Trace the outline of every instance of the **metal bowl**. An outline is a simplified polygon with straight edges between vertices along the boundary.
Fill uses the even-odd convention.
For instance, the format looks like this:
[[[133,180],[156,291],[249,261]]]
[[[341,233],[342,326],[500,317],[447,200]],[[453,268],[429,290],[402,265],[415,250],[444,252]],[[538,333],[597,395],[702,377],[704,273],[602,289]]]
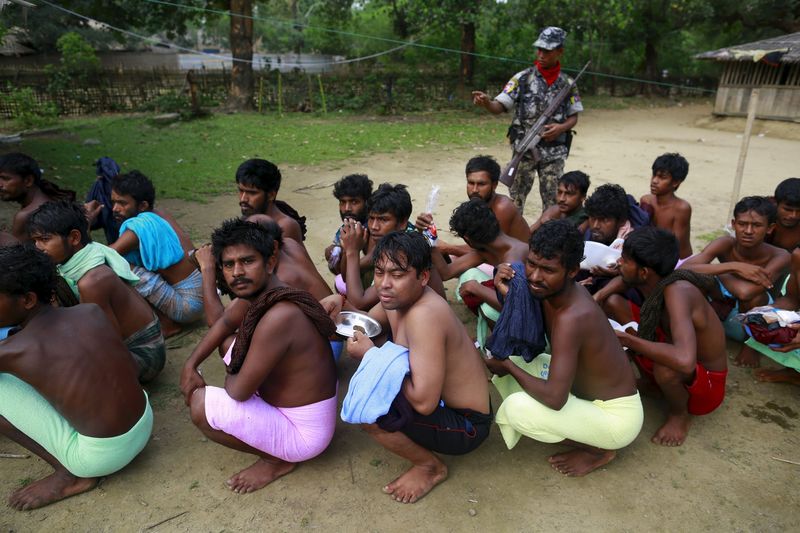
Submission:
[[[357,312],[344,311],[339,313],[336,322],[336,333],[344,337],[353,337],[355,331],[359,331],[371,338],[381,333],[382,329],[380,324],[366,314]]]

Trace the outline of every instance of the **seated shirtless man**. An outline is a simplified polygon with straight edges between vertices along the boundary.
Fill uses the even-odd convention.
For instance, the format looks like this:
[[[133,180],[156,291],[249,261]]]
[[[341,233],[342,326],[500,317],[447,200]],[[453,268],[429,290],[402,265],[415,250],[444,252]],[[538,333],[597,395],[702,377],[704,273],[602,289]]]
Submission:
[[[433,250],[432,256],[434,265],[444,281],[459,276],[458,297],[476,314],[478,306],[485,304],[492,309],[483,309],[483,314],[493,322],[497,320],[497,313],[502,307],[497,299],[492,280],[492,267],[502,263],[512,263],[524,261],[528,251],[527,244],[509,236],[502,231],[493,212],[483,200],[475,198],[455,208],[450,220],[450,231],[463,239],[472,250],[468,253],[454,259],[447,264],[436,246]]]
[[[101,309],[95,305],[81,305],[64,309],[51,306],[57,275],[50,259],[36,248],[18,245],[0,248],[0,327],[18,325],[17,332],[0,343],[0,434],[18,443],[51,465],[56,472],[11,493],[9,505],[18,510],[34,509],[95,488],[99,478],[123,469],[146,446],[152,430],[153,414],[146,395],[137,381],[137,369],[125,346]]]
[[[645,379],[653,380],[663,394],[668,404],[667,419],[651,438],[652,442],[667,446],[679,446],[684,442],[693,415],[705,415],[715,410],[723,401],[728,370],[724,331],[714,311],[705,298],[704,292],[715,285],[713,278],[682,270],[673,270],[679,256],[679,245],[675,236],[666,229],[643,227],[633,231],[626,239],[619,262],[621,278],[625,285],[639,289],[645,297],[641,310],[633,304],[623,308],[627,313],[610,317],[623,324],[633,320],[639,323],[638,335],[617,331],[621,344],[635,353],[634,359]],[[616,295],[609,297],[608,305],[613,306],[613,300],[622,298]]]
[[[672,232],[679,241],[680,259],[685,259],[692,255],[692,250],[690,237],[691,217],[691,205],[685,200],[678,197],[675,193],[687,176],[689,168],[689,164],[685,158],[677,153],[666,153],[656,158],[652,166],[652,176],[650,180],[650,193],[641,197],[640,204],[650,215],[652,225]]]
[[[180,332],[182,325],[198,321],[203,316],[202,285],[202,274],[188,258],[177,234],[169,222],[154,212],[155,190],[151,181],[143,174],[136,170],[116,176],[112,183],[112,198],[115,218],[121,222],[119,238],[110,246],[133,265],[132,270],[140,279],[135,289],[152,305],[161,323],[164,336],[168,337]]]
[[[301,217],[288,203],[276,199],[281,183],[281,173],[275,164],[263,159],[250,159],[241,164],[238,168],[235,176],[239,195],[239,203],[243,218],[257,223],[261,217],[266,215],[276,222],[282,229],[285,236],[302,244],[306,234],[305,217]]]
[[[745,312],[755,307],[768,304],[772,299],[769,291],[782,275],[787,272],[791,255],[785,250],[764,242],[766,236],[775,224],[776,207],[765,197],[752,196],[743,198],[735,205],[732,226],[735,232],[735,237],[723,236],[713,241],[701,251],[682,264],[681,268],[717,277],[719,289],[709,296],[721,307],[725,304],[721,317],[726,324],[726,335],[735,340],[744,341],[744,331],[740,324],[731,319],[738,313]],[[746,351],[741,351],[734,361],[737,366],[756,367],[759,361]],[[719,263],[711,263],[716,259]]]
[[[776,225],[766,239],[766,242],[782,248],[791,253],[800,245],[800,178],[786,178],[775,188],[774,198],[777,209]]]
[[[467,185],[466,191],[468,199],[478,198],[486,202],[494,213],[503,232],[511,237],[526,243],[530,234],[527,222],[509,197],[496,192],[501,171],[500,167],[496,160],[490,156],[480,155],[469,159],[465,169]],[[459,256],[469,252],[471,248],[467,245],[455,245],[447,243],[440,238],[435,244],[441,253],[453,256]],[[432,213],[421,213],[414,223],[418,231],[425,231],[433,222]]]
[[[540,354],[529,364],[514,356],[504,359],[485,358],[486,365],[496,376],[493,381],[504,400],[497,412],[496,420],[508,448],[512,449],[523,435],[548,443],[564,443],[577,447],[570,451],[553,455],[548,459],[553,468],[566,475],[583,476],[613,460],[617,450],[629,445],[637,436],[643,423],[643,412],[632,369],[603,312],[585,289],[574,281],[583,255],[583,240],[578,230],[567,220],[548,221],[532,235],[525,269],[530,296],[541,300],[547,335],[551,344],[551,354]],[[498,270],[494,283],[502,294],[507,294],[514,269],[504,263]]]
[[[590,184],[590,177],[582,171],[571,171],[562,175],[558,180],[558,185],[556,195],[556,205],[547,208],[537,220],[530,227],[531,233],[535,232],[543,223],[549,220],[566,219],[570,221],[583,233],[588,227],[588,216],[584,208],[584,204]]]
[[[37,162],[27,155],[20,153],[10,153],[0,157],[0,200],[8,202],[16,202],[20,204],[20,209],[14,216],[10,230],[11,234],[19,241],[23,242],[29,240],[26,226],[28,217],[41,205],[49,201],[56,201],[61,200],[74,201],[76,196],[73,191],[60,189],[56,184],[42,177],[42,172]]]
[[[258,224],[235,219],[226,222],[212,234],[213,252],[226,284],[236,297],[250,300],[250,305],[236,337],[224,359],[228,371],[223,388],[207,386],[198,368],[217,347],[230,326],[225,316],[214,325],[185,362],[181,377],[181,389],[195,425],[210,439],[227,447],[258,456],[256,463],[227,479],[228,488],[238,493],[253,492],[293,470],[297,463],[311,459],[326,450],[333,436],[337,406],[337,384],[335,367],[328,338],[336,331],[333,322],[317,301],[306,292],[286,286],[274,273],[276,259],[274,242],[269,232]]]
[[[111,248],[92,241],[88,231],[88,221],[84,207],[76,203],[60,202],[49,202],[39,207],[31,216],[28,223],[30,237],[38,248],[47,254],[58,267],[59,274],[66,279],[81,302],[96,304],[104,311],[109,321],[123,340],[137,364],[139,380],[143,383],[152,380],[165,367],[166,349],[159,322],[148,302],[133,288],[139,279],[133,274],[127,261]]]
[[[375,285],[380,301],[370,312],[371,316],[381,323],[385,331],[391,331],[393,342],[408,349],[409,374],[403,382],[398,400],[409,406],[411,414],[400,428],[387,426],[382,420],[362,427],[380,444],[389,451],[410,461],[412,465],[408,471],[384,487],[383,491],[399,502],[414,503],[447,478],[447,467],[433,452],[455,455],[465,454],[477,448],[488,436],[492,420],[487,380],[480,356],[459,319],[447,303],[428,286],[432,264],[429,244],[420,233],[393,232],[383,237],[375,246]],[[374,344],[368,337],[357,332],[348,342],[348,354],[360,360]]]

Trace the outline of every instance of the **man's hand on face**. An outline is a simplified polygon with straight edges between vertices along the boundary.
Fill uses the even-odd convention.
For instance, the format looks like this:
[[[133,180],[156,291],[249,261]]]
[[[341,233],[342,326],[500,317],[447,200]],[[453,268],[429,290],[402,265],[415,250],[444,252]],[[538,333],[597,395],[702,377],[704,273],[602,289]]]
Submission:
[[[361,360],[366,352],[371,348],[375,346],[371,339],[366,335],[358,331],[355,331],[353,336],[347,340],[347,350],[350,357]]]
[[[364,248],[368,238],[368,230],[361,223],[349,218],[348,218],[343,221],[340,237],[343,249],[347,252],[357,251],[358,252]]]

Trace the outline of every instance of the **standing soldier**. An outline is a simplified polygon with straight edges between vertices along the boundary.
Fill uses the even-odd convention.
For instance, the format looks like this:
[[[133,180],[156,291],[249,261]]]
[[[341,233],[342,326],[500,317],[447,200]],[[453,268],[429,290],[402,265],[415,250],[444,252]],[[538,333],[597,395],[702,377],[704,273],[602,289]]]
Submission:
[[[567,33],[559,27],[546,27],[535,42],[537,59],[534,66],[519,72],[510,79],[500,94],[493,99],[481,91],[473,91],[473,103],[494,114],[498,114],[514,109],[514,117],[507,135],[515,151],[527,132],[552,100],[571,79],[561,71],[560,59],[563,54],[563,46]],[[536,171],[540,180],[539,188],[544,210],[555,204],[557,181],[563,173],[565,162],[568,155],[572,137],[572,129],[577,123],[578,113],[584,111],[577,88],[574,85],[569,95],[558,108],[552,117],[552,122],[546,125],[542,131],[542,139],[534,150],[528,153],[519,164],[514,181],[510,188],[510,196],[519,210],[523,211],[526,198],[532,187]]]

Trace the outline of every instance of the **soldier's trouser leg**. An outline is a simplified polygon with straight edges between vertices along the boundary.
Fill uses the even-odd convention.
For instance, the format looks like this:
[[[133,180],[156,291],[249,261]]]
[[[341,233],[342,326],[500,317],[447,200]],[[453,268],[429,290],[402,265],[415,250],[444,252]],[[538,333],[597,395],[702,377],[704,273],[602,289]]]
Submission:
[[[512,200],[521,214],[523,212],[527,196],[531,190],[536,176],[536,164],[531,160],[527,159],[523,159],[518,165],[513,183],[509,189],[509,193]]]
[[[565,163],[565,159],[556,159],[546,162],[540,162],[537,169],[539,178],[539,189],[543,207],[542,211],[556,204],[557,186],[559,179],[563,174]]]

